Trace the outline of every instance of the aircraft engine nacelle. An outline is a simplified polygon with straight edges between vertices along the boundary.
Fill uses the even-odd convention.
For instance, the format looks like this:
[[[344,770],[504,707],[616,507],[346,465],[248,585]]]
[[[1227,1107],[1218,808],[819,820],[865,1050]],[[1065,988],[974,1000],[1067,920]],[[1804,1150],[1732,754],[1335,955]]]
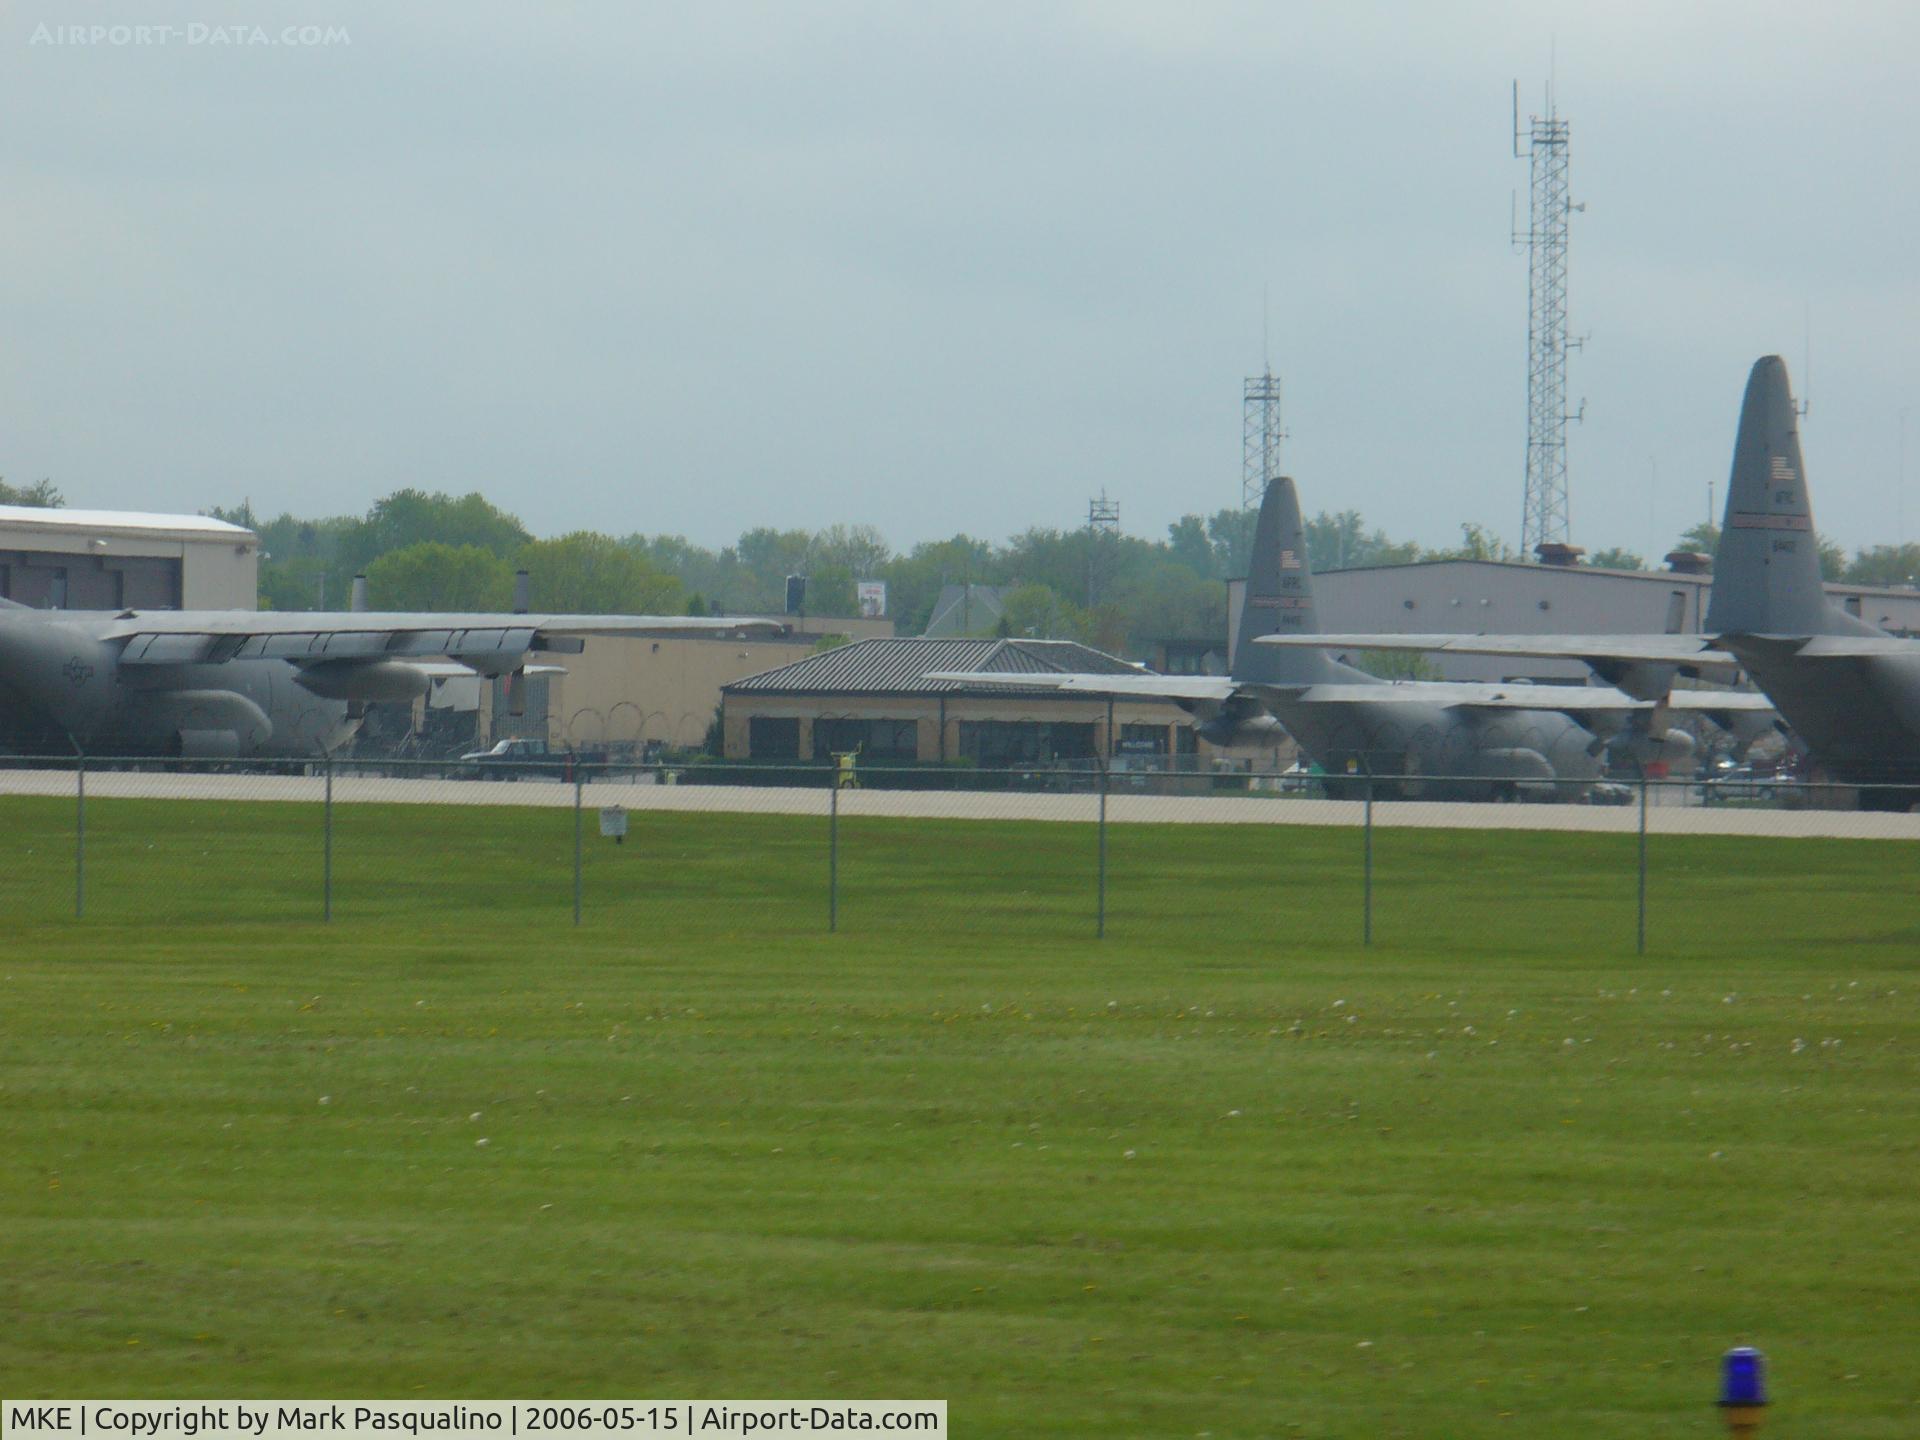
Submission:
[[[148,692],[143,700],[146,724],[170,736],[169,748],[192,758],[224,758],[262,747],[275,731],[267,714],[251,699],[235,691],[206,689]]]
[[[179,757],[189,759],[226,759],[237,758],[240,752],[240,738],[236,731],[229,730],[183,729],[176,732],[171,751]]]
[[[1769,734],[1786,733],[1787,728],[1779,716],[1769,713],[1736,712],[1725,716],[1715,715],[1714,722],[1732,735],[1735,741],[1734,752],[1736,758],[1744,756],[1748,748],[1757,740]]]
[[[1589,662],[1601,679],[1637,699],[1658,702],[1670,692],[1679,667],[1675,663],[1660,661],[1620,661],[1597,660]]]
[[[1215,747],[1274,745],[1287,737],[1286,729],[1256,701],[1237,698],[1213,707],[1210,714],[1203,711],[1196,712],[1204,717],[1195,730],[1199,737]]]
[[[407,703],[427,693],[431,685],[431,678],[418,667],[394,660],[348,660],[322,661],[303,667],[296,676],[296,683],[311,693],[325,698],[350,701]]]
[[[1614,737],[1609,746],[1610,759],[1632,759],[1641,767],[1660,765],[1671,767],[1685,767],[1692,761],[1696,748],[1694,739],[1688,732],[1676,727],[1670,727],[1658,735],[1637,728],[1624,731]]]
[[[1539,750],[1523,746],[1478,749],[1473,755],[1473,773],[1484,778],[1514,781],[1552,781],[1557,777],[1553,766]]]

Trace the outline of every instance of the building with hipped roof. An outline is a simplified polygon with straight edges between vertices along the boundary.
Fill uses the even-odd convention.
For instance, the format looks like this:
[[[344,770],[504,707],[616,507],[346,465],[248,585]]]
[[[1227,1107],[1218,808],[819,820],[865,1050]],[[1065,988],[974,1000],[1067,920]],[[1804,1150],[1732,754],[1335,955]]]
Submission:
[[[1116,699],[1099,695],[929,679],[932,674],[956,672],[1136,674],[1138,669],[1115,657],[1075,642],[1042,640],[897,638],[858,641],[723,686],[724,753],[728,759],[823,761],[854,751],[865,761],[932,764],[966,761],[988,768],[1139,762],[1142,768],[1165,769],[1198,765],[1202,751],[1193,716],[1171,701],[1156,698]]]

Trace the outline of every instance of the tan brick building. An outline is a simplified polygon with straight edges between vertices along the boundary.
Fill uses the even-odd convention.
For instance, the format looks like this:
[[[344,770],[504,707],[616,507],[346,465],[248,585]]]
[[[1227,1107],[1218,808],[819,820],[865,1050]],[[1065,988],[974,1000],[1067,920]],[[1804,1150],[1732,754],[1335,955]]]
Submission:
[[[929,674],[951,672],[1135,674],[1136,668],[1105,653],[1069,641],[899,638],[861,641],[723,686],[724,751],[727,759],[819,760],[855,750],[868,761],[935,764],[964,760],[984,767],[1092,764],[1111,758],[1158,762],[1151,768],[1176,768],[1183,758],[1198,764],[1201,748],[1191,716],[1172,701],[1105,697],[931,680]]]

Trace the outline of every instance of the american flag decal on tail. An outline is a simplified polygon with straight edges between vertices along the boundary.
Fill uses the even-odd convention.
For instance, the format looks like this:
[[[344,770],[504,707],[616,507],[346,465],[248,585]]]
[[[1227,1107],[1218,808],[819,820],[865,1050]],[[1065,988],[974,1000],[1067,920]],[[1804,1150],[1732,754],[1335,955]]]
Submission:
[[[1798,477],[1792,464],[1785,456],[1775,455],[1770,458],[1770,468],[1771,478],[1775,483],[1796,481]]]
[[[1280,568],[1284,570],[1297,570],[1301,568],[1297,553],[1291,549],[1282,549],[1280,553]]]

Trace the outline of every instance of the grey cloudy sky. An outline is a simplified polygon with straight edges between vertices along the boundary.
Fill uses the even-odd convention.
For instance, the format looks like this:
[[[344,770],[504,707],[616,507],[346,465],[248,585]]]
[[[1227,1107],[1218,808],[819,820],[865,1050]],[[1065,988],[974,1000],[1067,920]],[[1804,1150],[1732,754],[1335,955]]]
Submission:
[[[1724,480],[1744,374],[1758,354],[1784,352],[1798,379],[1810,311],[1813,368],[1805,441],[1820,527],[1850,547],[1920,536],[1920,180],[1920,6],[1610,2],[1603,4],[566,5],[167,0],[116,6],[12,0],[0,7],[0,170],[8,200],[0,227],[0,475],[54,479],[78,505],[192,510],[249,497],[262,512],[353,513],[400,485],[482,491],[542,532],[664,530],[718,545],[750,526],[872,522],[893,542],[1077,524],[1103,486],[1135,534],[1239,501],[1241,377],[1260,370],[1263,288],[1292,437],[1286,457],[1310,508],[1355,508],[1392,534],[1444,545],[1471,519],[1518,540],[1525,435],[1526,264],[1507,243],[1510,196],[1527,178],[1509,150],[1509,80],[1536,110],[1552,53],[1573,141],[1572,319],[1592,336],[1569,385],[1589,406],[1569,448],[1575,540],[1658,552],[1705,511],[1706,483]],[[338,27],[333,44],[220,43],[216,26]],[[73,44],[72,25],[170,25],[166,40]],[[1908,496],[1896,484],[1903,407]]]

